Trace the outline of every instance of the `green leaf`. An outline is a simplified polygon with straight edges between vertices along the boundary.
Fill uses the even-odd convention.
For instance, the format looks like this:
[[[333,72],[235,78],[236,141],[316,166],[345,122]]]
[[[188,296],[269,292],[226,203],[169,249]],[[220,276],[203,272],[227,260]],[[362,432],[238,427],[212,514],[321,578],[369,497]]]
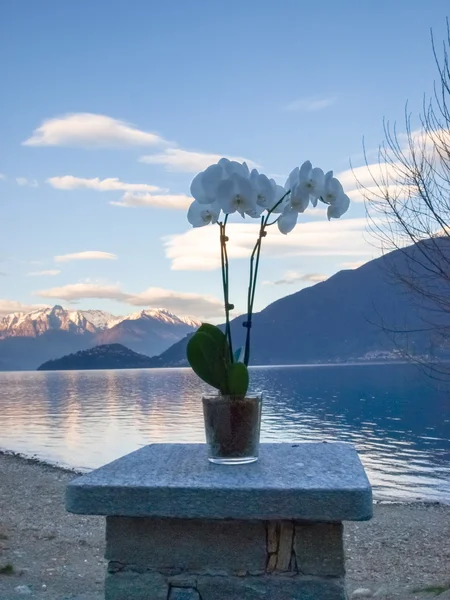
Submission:
[[[247,392],[249,384],[249,375],[247,367],[244,363],[234,363],[228,366],[227,374],[228,386],[229,394],[237,396],[245,396]]]
[[[197,332],[204,333],[210,336],[214,341],[217,347],[219,355],[217,359],[220,364],[220,368],[224,364],[226,368],[230,362],[230,354],[228,341],[226,335],[217,326],[207,323],[203,323],[197,331]],[[226,386],[226,380],[224,384]],[[221,377],[223,376],[221,372]]]
[[[220,348],[222,355],[223,359],[227,365],[233,362],[237,362],[234,357],[231,357],[231,355],[227,337],[217,326],[207,323],[203,323],[197,331],[199,332],[206,333],[212,337]]]
[[[217,326],[207,323],[203,323],[197,331],[203,333],[210,335],[214,340],[218,346],[227,345],[227,340],[225,334]]]
[[[190,339],[187,346],[187,358],[190,365],[196,374],[204,381],[215,388],[220,390],[223,394],[227,393],[227,364],[226,357],[228,345],[224,345],[222,340],[218,343],[219,337],[216,333],[214,337],[200,328]]]

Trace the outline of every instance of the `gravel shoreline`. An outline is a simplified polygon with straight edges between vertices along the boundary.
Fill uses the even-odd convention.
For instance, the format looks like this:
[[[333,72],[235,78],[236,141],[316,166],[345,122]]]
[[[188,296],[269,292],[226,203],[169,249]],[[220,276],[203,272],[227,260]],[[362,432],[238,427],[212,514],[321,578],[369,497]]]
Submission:
[[[46,600],[101,600],[103,596],[103,582],[106,564],[103,557],[104,547],[104,519],[100,517],[85,517],[66,513],[64,506],[65,485],[78,473],[9,453],[0,453],[0,600],[14,600],[25,597]],[[376,504],[374,520],[366,523],[346,523],[345,530],[349,597],[358,589],[370,590],[371,596],[385,600],[434,598],[439,590],[439,600],[450,599],[450,506],[437,504],[418,503],[414,504]]]

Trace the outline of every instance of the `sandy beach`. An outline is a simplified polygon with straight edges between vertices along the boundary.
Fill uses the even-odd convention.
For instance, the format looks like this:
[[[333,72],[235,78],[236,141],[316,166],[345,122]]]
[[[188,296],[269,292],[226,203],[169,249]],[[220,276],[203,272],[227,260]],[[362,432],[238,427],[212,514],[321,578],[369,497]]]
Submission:
[[[64,487],[77,474],[14,455],[0,454],[0,600],[13,600],[24,597],[49,600],[101,600],[103,596],[103,581],[105,572],[104,549],[104,522],[102,517],[85,517],[68,514],[64,507]],[[372,597],[386,599],[450,598],[450,505],[418,504],[377,504],[373,521],[365,523],[348,523],[345,527],[348,590],[350,597]]]

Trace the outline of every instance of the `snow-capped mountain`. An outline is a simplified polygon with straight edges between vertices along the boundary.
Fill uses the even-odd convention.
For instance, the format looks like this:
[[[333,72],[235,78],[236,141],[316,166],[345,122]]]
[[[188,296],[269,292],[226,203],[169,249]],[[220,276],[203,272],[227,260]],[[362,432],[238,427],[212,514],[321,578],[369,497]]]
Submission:
[[[45,360],[57,358],[64,354],[86,349],[99,344],[112,343],[121,343],[133,350],[151,356],[160,353],[198,327],[200,323],[194,319],[178,316],[165,309],[148,309],[125,316],[116,316],[100,310],[67,310],[57,304],[53,307],[38,309],[28,313],[12,313],[0,319],[0,363],[11,369],[21,369],[36,368]]]
[[[200,322],[193,319],[178,316],[164,309],[147,309],[122,318],[117,322],[100,333],[96,339],[99,344],[105,344],[120,343],[136,352],[150,356],[163,352],[162,348],[166,349],[171,345],[196,329],[200,326]]]
[[[135,320],[143,318],[146,319],[155,319],[161,322],[165,323],[176,324],[174,325],[183,324],[196,328],[200,327],[201,322],[189,317],[180,317],[163,308],[159,308],[157,309],[148,309],[137,312],[121,318],[117,323],[124,320]]]
[[[97,310],[67,310],[58,305],[51,308],[38,309],[28,313],[12,313],[0,319],[0,340],[9,337],[36,337],[50,330],[71,331],[81,334],[85,332],[96,333],[113,327],[124,321],[134,321],[142,319],[172,325],[186,325],[196,329],[201,323],[193,318],[178,316],[165,309],[148,309],[125,316],[117,316],[105,311]]]
[[[101,330],[111,327],[122,320],[124,317],[112,315],[111,313],[105,311],[97,310],[82,310],[84,311],[77,311],[84,316],[88,321]]]
[[[10,337],[37,337],[51,330],[68,331],[79,334],[88,333],[95,333],[98,328],[91,320],[88,320],[82,311],[70,311],[64,310],[61,306],[57,305],[52,308],[39,309],[28,313],[15,313],[8,315],[0,320],[0,339],[4,339]]]

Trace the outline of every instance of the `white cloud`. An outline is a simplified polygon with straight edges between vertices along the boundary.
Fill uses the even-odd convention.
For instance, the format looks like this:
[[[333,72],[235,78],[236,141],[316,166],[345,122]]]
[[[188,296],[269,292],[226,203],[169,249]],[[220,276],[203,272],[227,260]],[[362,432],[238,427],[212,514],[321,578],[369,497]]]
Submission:
[[[18,177],[17,176],[16,181],[19,186],[38,187],[38,182],[35,180],[30,180],[24,177]]]
[[[86,298],[107,299],[113,299],[123,301],[126,299],[126,294],[120,291],[119,287],[116,285],[107,285],[85,282],[74,284],[69,284],[61,287],[57,287],[46,290],[37,291],[33,294],[46,298],[55,298],[68,301],[79,300]]]
[[[297,271],[292,270],[285,272],[281,279],[274,281],[264,281],[263,283],[266,285],[290,285],[303,282],[316,283],[322,282],[328,278],[328,275],[321,274],[315,273],[308,273],[304,274]]]
[[[0,317],[5,316],[12,313],[22,313],[30,312],[37,309],[46,307],[47,305],[40,304],[34,305],[23,304],[23,303],[16,301],[4,300],[0,299]]]
[[[175,171],[196,173],[205,169],[212,164],[218,162],[224,155],[183,150],[179,148],[168,148],[162,153],[152,155],[142,156],[138,161],[149,164],[157,164],[164,165],[168,171]],[[260,166],[252,160],[241,157],[225,156],[227,158],[241,162],[246,161],[251,168]]]
[[[98,191],[124,191],[125,193],[120,200],[110,202],[113,206],[128,207],[151,207],[186,210],[192,201],[192,198],[184,194],[168,194],[168,190],[147,184],[143,184],[125,183],[116,178],[101,179],[97,178],[88,179],[71,176],[51,177],[47,181],[52,187],[63,190],[84,189],[90,189]],[[152,192],[161,192],[156,194]]]
[[[365,264],[368,261],[349,261],[345,262],[343,262],[338,265],[344,269],[356,269]]]
[[[371,258],[375,250],[364,238],[363,234],[367,226],[366,218],[343,219],[329,222],[325,220],[299,223],[289,235],[283,236],[276,227],[270,228],[263,242],[262,256],[266,255],[271,257],[308,256],[367,256]],[[163,238],[166,256],[171,262],[171,270],[212,270],[220,267],[220,257],[218,252],[209,250],[218,246],[219,227],[209,226],[204,228],[191,229],[182,234],[167,236]],[[228,254],[231,259],[248,258],[257,238],[258,226],[254,224],[232,224],[227,225],[227,234],[230,239]]]
[[[110,204],[122,207],[152,207],[174,209],[186,209],[194,199],[184,194],[174,194],[158,195],[146,193],[147,194],[125,193],[120,201],[111,201]]]
[[[164,307],[178,315],[189,315],[196,316],[200,318],[213,318],[223,316],[223,303],[212,295],[173,291],[160,288],[149,288],[141,293],[128,296],[128,303],[137,306],[143,306]]]
[[[437,129],[432,133],[420,129],[410,132],[410,138],[404,133],[398,133],[397,138],[399,146],[398,150],[402,152],[407,161],[411,161],[411,169],[397,160],[396,153],[388,146],[381,149],[367,151],[364,155],[359,155],[357,159],[378,155],[380,161],[367,164],[338,173],[336,176],[341,182],[347,195],[355,202],[364,202],[365,198],[382,200],[388,192],[391,197],[401,198],[418,192],[414,184],[411,188],[408,181],[414,170],[410,143],[419,159],[424,156],[433,165],[438,174],[440,170],[439,159],[435,152],[436,148],[446,149],[450,143],[450,134],[448,130]]]
[[[310,220],[314,219],[323,220],[327,220],[327,205],[319,201],[316,207],[309,205],[307,211],[307,215]]]
[[[121,181],[117,178],[108,178],[104,179],[94,178],[81,178],[67,175],[65,176],[52,177],[46,180],[53,188],[63,190],[88,189],[102,192],[107,191],[143,192],[150,192],[163,191],[158,187],[153,185],[136,183],[126,183]]]
[[[0,173],[0,180],[6,180],[6,176],[4,174]]]
[[[408,191],[405,186],[389,183],[397,177],[397,169],[401,168],[399,163],[390,164],[381,162],[361,166],[338,173],[336,176],[343,186],[345,192],[354,202],[364,202],[365,197],[369,196],[380,196],[388,191],[393,196],[400,196]]]
[[[337,101],[337,96],[312,96],[310,97],[306,97],[300,98],[289,103],[283,106],[283,110],[288,111],[307,111],[309,112],[322,110],[330,106],[334,105]]]
[[[409,137],[407,133],[402,133],[398,134],[398,140],[401,145],[403,150],[410,151],[410,139],[417,154],[425,153],[430,159],[438,148],[446,155],[448,147],[450,143],[450,129],[448,128],[444,129],[435,127],[437,128],[432,128],[427,131],[422,128],[411,131]]]
[[[342,184],[345,190],[356,188],[358,181],[360,185],[367,186],[372,186],[381,179],[384,179],[395,174],[395,166],[384,163],[374,163],[362,166],[340,172],[336,176]],[[396,166],[400,166],[397,162]]]
[[[72,113],[59,117],[47,119],[34,131],[31,137],[24,141],[22,145],[35,146],[73,146],[90,148],[132,146],[152,146],[166,143],[162,137],[154,133],[139,130],[133,125],[126,122],[103,115],[88,113]]]
[[[60,274],[62,272],[59,270],[44,270],[40,271],[35,271],[27,273],[28,276],[56,276]]]
[[[187,315],[205,319],[210,318],[220,317],[223,311],[222,302],[213,296],[204,294],[180,292],[153,287],[136,294],[123,292],[118,285],[109,285],[82,282],[35,292],[35,295],[45,298],[58,299],[72,302],[84,299],[109,299],[140,307],[163,307],[179,315]]]
[[[55,262],[66,262],[76,260],[117,260],[116,254],[99,251],[83,251],[81,252],[68,254],[56,256],[54,258]]]

